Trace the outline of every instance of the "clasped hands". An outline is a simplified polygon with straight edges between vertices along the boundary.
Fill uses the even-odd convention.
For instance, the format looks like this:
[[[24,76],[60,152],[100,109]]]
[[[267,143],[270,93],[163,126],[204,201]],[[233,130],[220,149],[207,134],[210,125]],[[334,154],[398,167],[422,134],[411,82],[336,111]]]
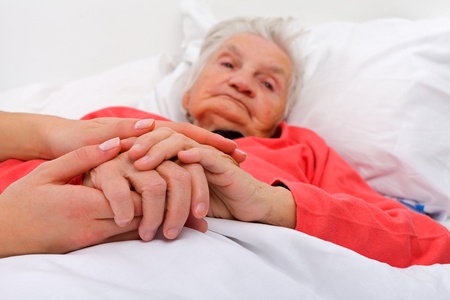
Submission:
[[[295,225],[295,205],[288,189],[267,184],[256,179],[238,166],[246,157],[233,142],[198,127],[188,124],[158,121],[127,119],[99,119],[90,121],[76,121],[62,120],[58,127],[64,134],[51,136],[55,138],[49,141],[50,152],[62,156],[42,164],[26,176],[10,185],[0,196],[0,225],[3,229],[0,233],[0,257],[33,253],[65,253],[93,245],[110,242],[141,238],[147,241],[153,239],[157,229],[162,225],[164,235],[171,239],[178,236],[184,225],[203,231],[208,228],[204,216],[259,222],[288,227]],[[85,174],[84,182],[89,186],[76,186],[67,183],[80,174]],[[105,139],[111,139],[98,146]],[[122,139],[110,137],[118,135]]]
[[[100,165],[86,174],[84,178],[84,185],[101,190],[110,203],[116,224],[124,228],[140,217],[139,235],[142,240],[149,241],[154,238],[159,227],[162,226],[164,236],[169,239],[175,239],[185,225],[203,232],[208,228],[204,219],[206,215],[231,219],[243,214],[248,215],[239,205],[233,204],[233,200],[251,198],[255,193],[252,187],[257,188],[251,182],[254,178],[240,169],[236,160],[242,162],[245,156],[242,152],[235,153],[235,159],[211,146],[202,144],[168,127],[162,127],[138,137],[122,140],[122,153],[115,158]],[[135,198],[140,199],[142,216],[136,215]],[[253,214],[254,209],[247,209]]]

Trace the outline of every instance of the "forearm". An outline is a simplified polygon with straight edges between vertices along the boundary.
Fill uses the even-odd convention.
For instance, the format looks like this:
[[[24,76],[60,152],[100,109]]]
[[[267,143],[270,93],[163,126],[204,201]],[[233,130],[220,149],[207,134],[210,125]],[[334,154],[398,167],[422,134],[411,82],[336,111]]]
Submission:
[[[20,229],[20,225],[15,218],[17,217],[9,208],[9,204],[16,199],[10,199],[10,197],[0,194],[0,254],[0,258],[23,254],[19,251],[24,248],[24,241],[19,233]]]
[[[70,120],[66,120],[55,116],[21,113],[0,112],[0,139],[2,142],[2,146],[0,149],[0,161],[12,158],[27,160],[35,158],[39,158],[48,159],[53,158],[51,137],[56,131],[60,123],[65,121],[70,123]]]

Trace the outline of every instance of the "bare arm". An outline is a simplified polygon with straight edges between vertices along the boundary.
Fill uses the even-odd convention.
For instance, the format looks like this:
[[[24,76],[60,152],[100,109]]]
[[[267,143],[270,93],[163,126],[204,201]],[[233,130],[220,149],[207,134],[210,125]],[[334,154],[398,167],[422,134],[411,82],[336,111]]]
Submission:
[[[123,139],[140,136],[151,131],[155,128],[164,127],[169,127],[176,131],[184,134],[202,144],[207,144],[215,147],[226,153],[230,154],[236,161],[242,162],[246,157],[236,150],[236,144],[230,140],[191,124],[162,121],[156,121],[149,119],[106,117],[96,118],[89,120],[74,120],[48,115],[24,113],[14,113],[0,111],[0,140],[3,144],[0,148],[0,161],[12,158],[24,160],[37,159],[53,159],[84,146],[98,144],[105,140],[115,137]],[[137,152],[136,156],[141,155]]]
[[[16,113],[0,111],[0,141],[2,141],[2,146],[0,149],[0,161],[12,158],[24,160],[34,159],[38,158],[43,159],[52,159],[84,146],[89,145],[98,144],[105,140],[115,137],[126,138],[140,135],[153,130],[155,124],[153,120],[146,120],[118,118],[101,118],[90,120],[74,120],[48,115],[24,113]]]
[[[24,113],[11,113],[0,111],[0,139],[2,142],[2,147],[0,147],[0,161],[10,158],[14,158],[23,159],[40,157],[44,158],[49,157],[43,146],[46,144],[45,140],[46,136],[43,132],[48,131],[44,128],[49,124],[49,126],[57,121],[55,117],[36,115]]]

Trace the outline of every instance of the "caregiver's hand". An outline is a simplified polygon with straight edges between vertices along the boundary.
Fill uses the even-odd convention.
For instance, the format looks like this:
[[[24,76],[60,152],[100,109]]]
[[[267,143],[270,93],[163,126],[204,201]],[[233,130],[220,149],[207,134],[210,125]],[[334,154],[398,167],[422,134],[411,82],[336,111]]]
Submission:
[[[50,146],[50,152],[46,158],[52,159],[84,146],[97,144],[114,137],[118,137],[122,139],[133,137],[137,137],[153,130],[155,126],[155,121],[151,119],[119,118],[112,117],[98,118],[87,120],[71,120],[63,118],[53,117],[48,120],[46,125],[48,130],[43,138],[47,139]]]
[[[87,120],[72,120],[55,117],[49,117],[46,126],[48,130],[43,138],[49,140],[51,153],[47,154],[48,157],[40,157],[43,158],[54,158],[84,146],[98,144],[105,140],[115,137],[123,139],[131,137],[138,137],[151,131],[157,128],[168,127],[197,141],[198,143],[210,145],[222,151],[231,155],[239,162],[246,158],[236,151],[236,144],[232,141],[221,136],[194,125],[186,123],[163,121],[155,121],[151,119],[115,118],[116,117],[98,118]]]
[[[141,195],[143,217],[139,227],[139,235],[145,242],[153,239],[159,227],[163,224],[163,233],[166,238],[173,239],[179,235],[184,225],[203,232],[208,228],[204,218],[207,212],[208,194],[208,187],[203,169],[200,165],[194,163],[188,165],[178,164],[169,160],[162,161],[154,168],[140,172],[134,168],[133,161],[129,158],[128,153],[124,152],[116,158],[97,167],[87,173],[84,179],[84,185],[102,190],[111,205],[116,223],[120,226],[127,226],[133,219],[135,215],[132,198],[133,190]]]
[[[141,217],[136,217],[127,227],[120,227],[115,224],[112,211],[108,202],[101,191],[92,188],[67,184],[71,179],[116,156],[119,151],[119,139],[111,139],[100,146],[90,146],[73,151],[57,159],[42,164],[25,177],[10,185],[0,196],[0,257],[34,253],[64,253],[92,245],[111,241],[137,238],[137,230]],[[135,216],[141,215],[140,198],[138,194],[133,193]]]

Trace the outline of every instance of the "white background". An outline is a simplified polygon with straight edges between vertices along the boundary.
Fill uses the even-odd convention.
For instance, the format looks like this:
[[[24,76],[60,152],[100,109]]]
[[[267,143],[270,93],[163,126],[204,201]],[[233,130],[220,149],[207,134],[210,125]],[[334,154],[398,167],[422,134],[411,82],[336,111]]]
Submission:
[[[174,51],[181,40],[179,6],[180,0],[81,0],[0,0],[0,92],[7,89],[37,82],[50,82],[70,80],[82,77],[105,70],[118,65],[161,53]],[[450,16],[450,1],[446,0],[263,0],[196,0],[203,5],[209,8],[214,14],[223,17],[239,14],[248,15],[293,15],[300,16],[305,25],[314,25],[322,22],[339,20],[360,21],[378,18],[399,17],[414,19],[437,16]]]

